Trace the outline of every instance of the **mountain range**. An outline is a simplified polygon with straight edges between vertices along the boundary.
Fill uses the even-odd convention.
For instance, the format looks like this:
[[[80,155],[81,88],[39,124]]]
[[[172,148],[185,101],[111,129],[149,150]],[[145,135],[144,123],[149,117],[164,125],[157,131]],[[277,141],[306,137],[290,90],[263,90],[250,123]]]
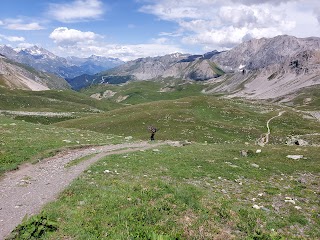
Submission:
[[[292,36],[283,35],[272,38],[253,39],[245,42],[229,50],[221,52],[215,51],[200,55],[181,54],[177,53],[158,57],[141,58],[97,74],[93,76],[81,76],[77,77],[76,81],[70,81],[71,86],[76,89],[79,86],[83,87],[90,84],[113,83],[121,83],[130,80],[156,80],[169,78],[173,78],[200,81],[204,81],[209,87],[203,92],[208,94],[217,93],[227,94],[234,97],[243,97],[257,99],[262,99],[279,98],[288,94],[292,94],[303,88],[320,84],[320,38],[313,37],[307,38],[299,38]]]
[[[163,56],[141,58],[124,63],[118,59],[93,56],[85,59],[73,57],[63,58],[57,56],[44,49],[35,46],[31,48],[18,51],[6,46],[0,46],[0,53],[3,54],[2,63],[5,56],[12,61],[26,64],[45,73],[54,73],[65,78],[73,89],[78,90],[93,84],[117,84],[129,81],[139,81],[146,80],[157,81],[165,79],[182,79],[190,81],[201,81],[208,87],[202,92],[208,94],[226,94],[232,97],[242,97],[254,99],[279,99],[287,95],[294,94],[302,89],[320,84],[320,38],[313,37],[305,38],[299,38],[292,36],[283,35],[272,38],[251,39],[227,51],[213,51],[200,55],[196,55],[176,53]],[[91,74],[99,69],[99,73]]]
[[[4,45],[0,45],[0,54],[4,55],[9,59],[32,67],[39,71],[50,73],[54,74],[58,76],[66,79],[75,77],[84,74],[94,74],[105,70],[111,68],[115,67],[124,63],[124,62],[117,58],[109,58],[98,56],[93,55],[87,58],[69,57],[65,58],[57,56],[49,51],[43,48],[36,46],[31,47],[22,49],[14,49],[8,46]]]

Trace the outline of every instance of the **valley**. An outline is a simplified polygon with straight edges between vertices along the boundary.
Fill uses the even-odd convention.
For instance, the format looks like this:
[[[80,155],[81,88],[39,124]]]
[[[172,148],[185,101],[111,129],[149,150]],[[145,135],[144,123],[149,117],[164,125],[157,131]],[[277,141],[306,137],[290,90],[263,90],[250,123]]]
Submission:
[[[320,39],[300,39],[288,36],[282,36],[271,39],[251,40],[229,51],[194,55],[173,54],[154,58],[150,57],[131,61],[93,75],[79,76],[72,81],[60,77],[48,78],[48,73],[10,61],[4,55],[0,60],[0,184],[1,188],[0,209],[0,238],[14,239],[102,239],[316,239],[320,237],[319,207],[320,181],[320,126],[319,122],[320,108],[318,52]],[[22,84],[20,78],[31,80],[45,88],[35,88]],[[156,126],[155,141],[150,141],[149,125]],[[283,45],[292,45],[295,50],[281,49]]]

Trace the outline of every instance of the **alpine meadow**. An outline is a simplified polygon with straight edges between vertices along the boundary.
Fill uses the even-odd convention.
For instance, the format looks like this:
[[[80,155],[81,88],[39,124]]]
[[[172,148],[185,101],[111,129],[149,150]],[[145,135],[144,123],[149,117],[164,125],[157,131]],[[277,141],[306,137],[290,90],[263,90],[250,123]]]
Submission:
[[[128,61],[94,56],[85,59],[59,57],[45,49],[34,46],[20,51],[5,45],[0,46],[0,239],[148,239],[153,240],[190,239],[320,239],[320,233],[320,58],[320,37],[300,38],[284,35],[271,38],[251,39],[225,51],[214,51],[199,55],[176,53],[153,57],[144,57]],[[155,128],[151,139],[150,126]]]

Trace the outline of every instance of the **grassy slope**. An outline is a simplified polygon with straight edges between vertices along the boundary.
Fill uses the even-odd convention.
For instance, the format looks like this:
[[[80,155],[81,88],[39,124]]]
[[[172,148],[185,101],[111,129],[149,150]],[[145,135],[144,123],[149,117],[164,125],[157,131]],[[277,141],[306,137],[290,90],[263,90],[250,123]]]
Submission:
[[[113,109],[119,106],[118,104],[111,102],[105,102],[101,103],[100,101],[93,99],[83,94],[74,91],[68,90],[59,90],[41,91],[37,92],[33,91],[13,90],[9,90],[0,88],[0,110],[38,111],[66,112],[92,112],[98,109],[103,111]]]
[[[279,107],[264,105],[253,105],[240,101],[228,100],[211,97],[203,97],[190,97],[177,100],[153,102],[131,106],[92,116],[85,118],[66,121],[57,124],[57,126],[68,127],[72,127],[106,133],[128,136],[132,136],[136,139],[147,139],[149,135],[146,129],[148,125],[154,125],[160,129],[156,135],[156,139],[185,140],[201,142],[240,142],[249,141],[254,142],[261,134],[266,132],[266,120],[278,114],[281,108]],[[272,125],[272,136],[271,141],[276,142],[284,142],[286,136],[291,135],[313,133],[319,131],[319,127],[317,121],[306,121],[298,114],[288,109],[287,111],[281,118],[277,118],[273,120],[276,124]]]
[[[197,96],[201,95],[201,90],[205,87],[200,83],[193,82],[195,83],[186,82],[181,80],[173,79],[167,79],[160,81],[146,81],[130,82],[124,85],[95,85],[86,89],[82,90],[82,93],[89,95],[96,93],[102,93],[107,90],[111,90],[117,93],[109,100],[115,101],[122,96],[127,96],[129,97],[120,103],[126,104],[136,104],[148,102],[152,101],[167,100],[177,99],[182,97],[191,96]],[[166,87],[172,91],[166,92],[160,92],[160,89]]]
[[[292,102],[291,102],[293,106],[294,106],[299,109],[304,110],[315,110],[320,111],[320,86],[314,86],[311,88],[306,88],[298,92],[297,97],[296,96]]]
[[[114,136],[87,131],[83,131],[75,129],[68,129],[29,123],[15,120],[0,115],[0,132],[1,136],[0,141],[0,176],[6,171],[15,169],[22,163],[35,161],[51,154],[54,154],[56,150],[67,147],[76,146],[96,144],[105,144],[119,141],[119,138]]]
[[[189,140],[197,143],[182,148],[164,147],[156,151],[148,151],[108,157],[93,166],[67,189],[60,196],[59,200],[48,205],[45,210],[51,218],[58,223],[58,230],[52,235],[46,235],[45,239],[233,239],[302,239],[315,239],[320,237],[319,206],[317,202],[319,191],[319,161],[320,151],[318,147],[290,147],[283,144],[286,136],[290,135],[320,132],[319,122],[303,118],[300,114],[285,108],[286,114],[271,121],[271,144],[262,149],[262,153],[246,158],[239,158],[240,149],[251,149],[254,153],[257,148],[254,144],[255,139],[266,132],[265,122],[284,108],[277,106],[256,104],[235,100],[228,100],[212,97],[196,96],[176,99],[185,95],[185,91],[162,94],[157,93],[154,83],[143,82],[142,86],[126,85],[127,89],[117,89],[125,94],[133,93],[126,103],[135,105],[117,109],[104,113],[58,123],[53,126],[37,125],[0,117],[1,145],[0,160],[2,167],[1,171],[11,169],[21,162],[31,159],[36,159],[39,152],[43,155],[49,150],[67,146],[89,143],[107,143],[111,141],[119,141],[120,138],[110,139],[106,134],[133,136],[133,140],[150,138],[146,128],[150,123],[161,129],[156,135],[156,139]],[[65,104],[59,105],[47,105],[58,111],[71,111],[70,108],[86,111],[82,106],[92,107],[84,97],[76,93],[58,92],[53,91],[51,98],[58,98]],[[303,154],[306,158],[296,161],[286,158],[287,154]],[[35,101],[30,109],[47,109]],[[35,97],[48,97],[47,93],[38,92]],[[198,89],[190,90],[190,95],[198,95]],[[265,207],[258,210],[251,208],[255,204]],[[162,97],[177,100],[155,101]],[[285,202],[286,197],[294,199],[295,203]],[[18,97],[30,97],[27,92]],[[106,101],[92,101],[96,104],[102,104]],[[110,174],[103,173],[105,169],[111,170]],[[13,105],[13,109],[26,109]],[[62,140],[71,140],[70,144]],[[294,208],[298,205],[302,210]],[[154,101],[142,104],[137,103]],[[109,109],[105,106],[101,109]]]
[[[246,158],[239,158],[239,150],[245,148],[255,150],[258,146],[239,144],[226,144],[204,145],[196,144],[180,148],[164,147],[156,151],[152,150],[108,157],[93,166],[60,195],[59,201],[50,204],[44,209],[51,219],[59,219],[59,228],[52,236],[48,235],[45,239],[186,239],[316,239],[320,237],[319,206],[318,202],[319,186],[319,148],[309,147],[301,148],[270,145],[262,149],[262,153]],[[290,160],[285,156],[292,153],[306,155],[304,160]],[[260,209],[254,209],[253,205],[264,206]],[[284,201],[293,199],[295,203]],[[106,169],[112,172],[106,174]]]

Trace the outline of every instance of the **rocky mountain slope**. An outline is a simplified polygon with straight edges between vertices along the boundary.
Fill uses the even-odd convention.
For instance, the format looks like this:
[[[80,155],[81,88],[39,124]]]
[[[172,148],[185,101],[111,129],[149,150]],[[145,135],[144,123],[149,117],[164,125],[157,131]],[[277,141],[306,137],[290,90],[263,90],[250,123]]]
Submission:
[[[284,35],[271,38],[253,39],[243,43],[228,51],[220,52],[215,51],[201,55],[174,54],[153,58],[149,57],[135,60],[91,77],[87,84],[100,83],[118,83],[130,80],[156,80],[169,77],[174,78],[200,81],[204,81],[209,86],[204,93],[224,93],[234,97],[242,97],[258,99],[265,99],[276,98],[293,93],[303,88],[320,84],[320,70],[319,65],[320,43],[320,38],[313,37],[307,38],[298,38],[291,36]],[[76,79],[80,82],[84,80],[82,79]],[[88,80],[88,76],[84,79]]]
[[[0,45],[0,54],[1,54],[14,61],[28,65],[40,71],[51,73],[59,76],[65,78],[73,78],[80,75],[85,74],[94,74],[119,65],[125,63],[119,59],[102,57],[94,56],[87,58],[82,58],[70,57],[66,59],[55,55],[46,49],[35,46],[29,48],[23,49],[14,49],[5,45],[3,46]]]
[[[37,91],[53,89],[69,89],[70,85],[62,78],[60,78],[52,74],[37,71],[30,67],[12,61],[0,54],[0,87],[5,87],[11,89],[19,89]]]
[[[141,58],[127,62],[127,63],[92,76],[86,75],[79,76],[72,79],[68,79],[68,81],[74,89],[79,89],[94,84],[100,84],[104,83],[117,84],[126,82],[132,80],[157,80],[160,78],[166,78],[168,77],[180,79],[187,79],[199,81],[207,80],[213,78],[223,75],[224,71],[218,67],[215,63],[209,60],[212,56],[219,53],[218,50],[201,55],[193,55],[177,53],[154,57]]]
[[[231,50],[212,57],[210,60],[215,62],[228,73],[218,79],[210,80],[217,85],[209,90],[207,92],[221,92],[229,94],[232,96],[259,99],[265,99],[276,98],[293,93],[301,89],[307,87],[320,84],[320,38],[298,38],[290,36],[279,36],[269,39],[264,38],[251,40],[240,45]]]

